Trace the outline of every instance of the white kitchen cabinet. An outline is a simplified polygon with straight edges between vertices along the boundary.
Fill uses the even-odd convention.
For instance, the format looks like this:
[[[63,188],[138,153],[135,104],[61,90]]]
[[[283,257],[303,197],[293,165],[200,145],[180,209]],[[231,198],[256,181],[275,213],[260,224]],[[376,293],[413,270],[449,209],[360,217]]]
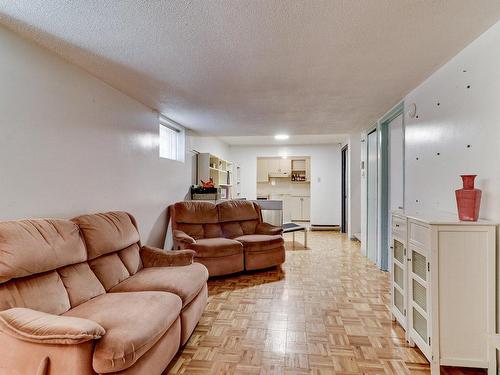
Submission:
[[[417,345],[431,363],[431,375],[440,374],[440,366],[454,366],[487,368],[489,375],[496,374],[496,358],[494,349],[490,347],[488,340],[495,332],[495,312],[496,278],[495,273],[496,225],[488,222],[461,222],[447,215],[409,215],[402,217],[396,214],[393,218],[393,240],[392,285],[391,289],[393,294],[391,312],[407,332],[409,343]],[[401,256],[401,249],[406,250],[406,257]],[[401,314],[402,307],[407,315]],[[402,247],[396,242],[400,240]]]
[[[286,159],[280,158],[279,161],[279,166],[278,173],[281,173],[286,175],[290,175],[291,173],[291,160],[287,158]]]
[[[291,204],[291,217],[292,221],[306,221],[310,220],[310,197],[306,196],[293,196],[290,198]]]
[[[289,177],[291,172],[291,163],[289,159],[277,158],[268,158],[267,161],[267,168],[269,177]]]
[[[301,220],[302,216],[301,204],[300,197],[293,196],[289,198],[290,204],[290,210],[291,220]]]
[[[275,158],[257,158],[257,182],[268,182],[270,177],[275,178],[290,177],[291,173],[291,159]]]
[[[302,214],[303,220],[309,221],[310,219],[310,197],[308,196],[304,196],[302,200]]]
[[[271,159],[259,158],[257,160],[257,182],[268,182],[269,180],[269,165],[268,161]]]
[[[293,179],[292,177],[292,181],[303,182],[310,182],[310,159],[308,156],[303,158],[291,158],[291,174],[297,178]]]
[[[270,174],[274,174],[278,173],[279,169],[280,169],[280,165],[279,161],[281,161],[277,158],[270,158],[266,159],[263,159],[267,161],[267,172]]]

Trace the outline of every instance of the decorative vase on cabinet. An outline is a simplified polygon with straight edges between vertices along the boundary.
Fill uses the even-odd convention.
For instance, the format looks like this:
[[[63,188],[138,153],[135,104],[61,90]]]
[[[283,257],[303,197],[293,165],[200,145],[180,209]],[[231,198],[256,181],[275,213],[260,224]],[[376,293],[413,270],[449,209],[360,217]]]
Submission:
[[[482,191],[474,187],[474,182],[477,175],[461,175],[463,183],[463,188],[455,191],[458,211],[459,219],[462,221],[477,221],[479,217],[479,213],[481,200]]]

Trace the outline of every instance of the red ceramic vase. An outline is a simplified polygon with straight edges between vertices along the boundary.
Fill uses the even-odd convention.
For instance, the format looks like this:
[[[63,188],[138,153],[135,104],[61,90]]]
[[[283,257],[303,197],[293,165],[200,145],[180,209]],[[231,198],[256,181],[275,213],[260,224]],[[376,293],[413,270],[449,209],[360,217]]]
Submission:
[[[481,198],[482,193],[481,190],[474,188],[474,182],[477,175],[461,175],[463,183],[463,188],[455,191],[458,210],[459,219],[462,221],[477,221],[479,217]]]

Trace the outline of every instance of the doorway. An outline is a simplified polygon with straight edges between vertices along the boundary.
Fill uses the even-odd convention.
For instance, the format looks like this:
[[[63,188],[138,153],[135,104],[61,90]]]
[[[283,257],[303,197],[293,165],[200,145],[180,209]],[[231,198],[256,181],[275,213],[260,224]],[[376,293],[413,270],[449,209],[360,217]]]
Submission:
[[[385,115],[379,122],[380,143],[379,158],[379,171],[380,175],[379,190],[379,242],[378,246],[379,252],[379,265],[382,270],[386,271],[390,271],[391,259],[391,252],[392,212],[404,210],[404,117],[403,113],[404,107],[403,102],[401,102]]]
[[[258,200],[262,200],[281,201],[282,211],[282,223],[297,222],[307,223],[310,222],[311,210],[310,211],[311,199],[311,160],[310,156],[288,156],[260,157],[257,157],[257,180],[256,193]],[[265,221],[271,223],[275,223],[271,217],[265,217]]]
[[[367,135],[367,224],[366,247],[367,256],[372,262],[377,263],[378,233],[378,152],[378,133],[376,128]]]
[[[348,229],[348,170],[348,147],[346,144],[341,150],[341,181],[342,179],[341,186],[341,233],[347,233]]]

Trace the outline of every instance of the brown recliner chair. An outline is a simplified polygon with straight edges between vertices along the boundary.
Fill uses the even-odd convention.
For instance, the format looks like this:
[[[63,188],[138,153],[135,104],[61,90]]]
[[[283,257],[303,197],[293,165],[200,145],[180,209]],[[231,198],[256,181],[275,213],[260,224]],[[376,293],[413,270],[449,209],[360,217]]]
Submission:
[[[170,211],[175,249],[191,249],[196,252],[195,261],[203,264],[208,268],[210,276],[215,276],[229,274],[246,270],[257,270],[279,265],[285,262],[285,251],[281,228],[263,222],[260,208],[256,203],[249,201],[230,200],[217,204],[192,201],[179,202],[169,207]]]

